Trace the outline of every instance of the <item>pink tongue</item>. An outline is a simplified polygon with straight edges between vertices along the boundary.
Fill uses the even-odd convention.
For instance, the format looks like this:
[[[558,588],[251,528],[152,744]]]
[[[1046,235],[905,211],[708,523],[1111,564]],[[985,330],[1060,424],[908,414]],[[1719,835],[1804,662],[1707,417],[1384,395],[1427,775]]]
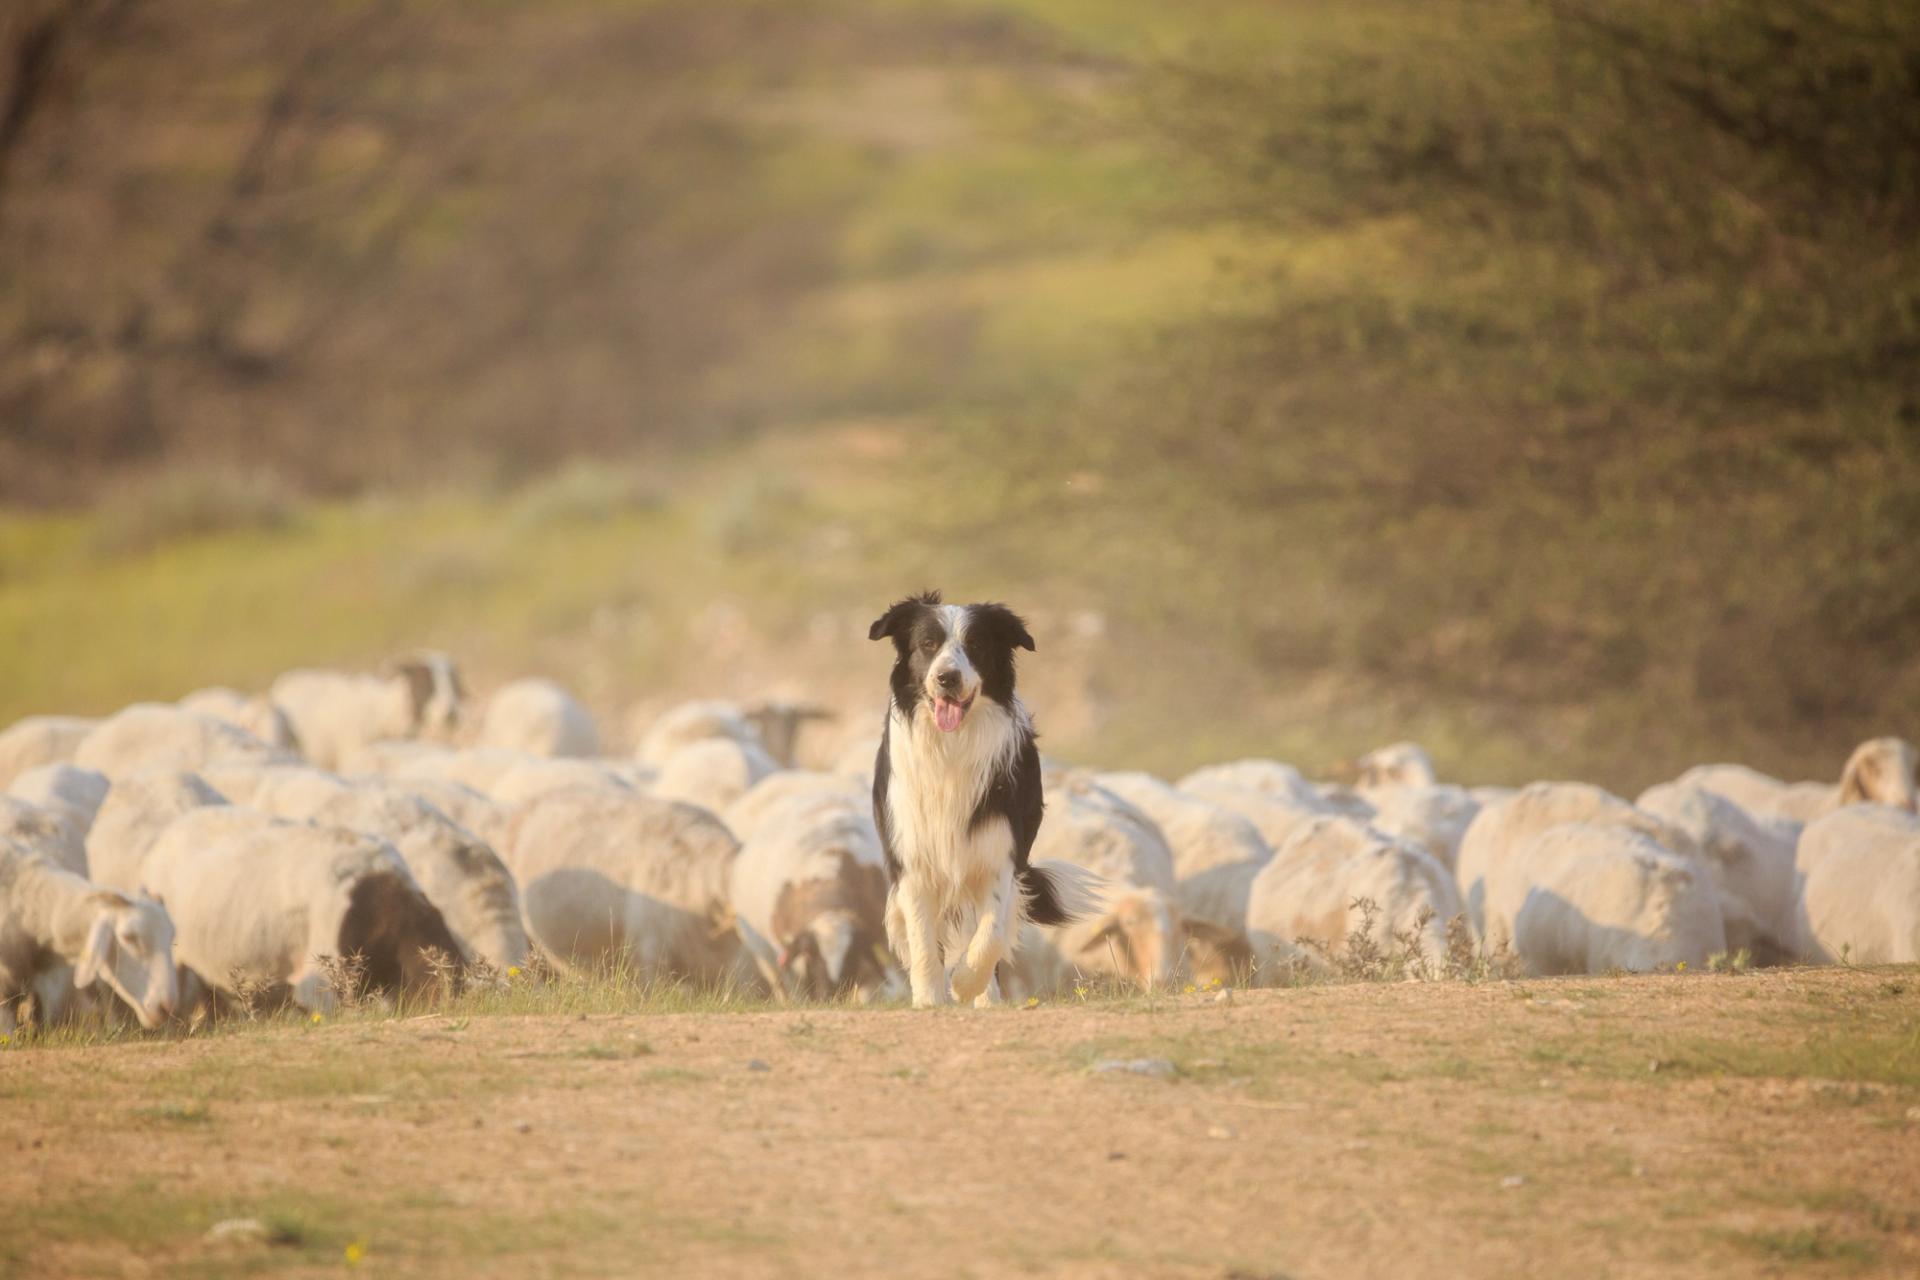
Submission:
[[[940,698],[935,701],[934,711],[937,728],[942,732],[951,733],[959,727],[963,714],[963,708],[960,703],[944,698]]]

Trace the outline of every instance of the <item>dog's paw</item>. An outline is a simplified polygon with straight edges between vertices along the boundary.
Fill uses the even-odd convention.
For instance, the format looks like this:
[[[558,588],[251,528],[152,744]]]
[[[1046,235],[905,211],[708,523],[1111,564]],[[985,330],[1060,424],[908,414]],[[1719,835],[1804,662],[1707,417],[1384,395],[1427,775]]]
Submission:
[[[970,1003],[987,990],[992,974],[992,969],[977,970],[963,962],[955,967],[952,977],[952,987],[955,1000],[962,1004]]]

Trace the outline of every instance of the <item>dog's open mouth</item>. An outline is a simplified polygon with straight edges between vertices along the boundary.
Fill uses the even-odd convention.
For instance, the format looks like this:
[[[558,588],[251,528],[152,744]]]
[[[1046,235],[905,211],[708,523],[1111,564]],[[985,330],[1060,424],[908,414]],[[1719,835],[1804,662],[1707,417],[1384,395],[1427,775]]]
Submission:
[[[963,703],[943,696],[938,696],[934,702],[934,717],[937,728],[944,733],[951,733],[959,727],[974,701],[974,697],[970,696]]]

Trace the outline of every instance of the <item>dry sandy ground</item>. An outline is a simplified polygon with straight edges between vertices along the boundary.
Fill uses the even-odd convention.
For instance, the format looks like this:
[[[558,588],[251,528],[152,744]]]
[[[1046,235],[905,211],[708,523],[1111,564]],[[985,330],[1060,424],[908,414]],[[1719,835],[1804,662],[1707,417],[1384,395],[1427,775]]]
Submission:
[[[0,1053],[0,1273],[18,1276],[216,1274],[518,1275],[1247,1277],[1920,1275],[1920,971],[1891,969],[1431,985],[1347,985],[985,1012],[870,1010],[276,1023],[212,1037]],[[276,1243],[207,1243],[211,1223],[248,1215],[267,1223]],[[1115,1057],[1167,1059],[1171,1077],[1089,1069]]]

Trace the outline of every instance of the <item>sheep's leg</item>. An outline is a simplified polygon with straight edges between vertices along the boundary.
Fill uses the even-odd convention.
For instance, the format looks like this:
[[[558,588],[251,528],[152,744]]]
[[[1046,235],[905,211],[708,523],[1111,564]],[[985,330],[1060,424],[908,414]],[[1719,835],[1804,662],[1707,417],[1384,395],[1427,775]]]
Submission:
[[[1007,862],[986,905],[975,922],[963,961],[954,967],[953,994],[959,1002],[992,1003],[987,997],[991,991],[996,999],[998,994],[994,984],[994,969],[1010,952],[1015,899],[1012,863]]]
[[[973,1000],[974,1008],[988,1008],[1004,1003],[997,967],[990,975],[987,987]]]
[[[902,877],[896,889],[908,954],[907,959],[913,1008],[931,1007],[948,1003],[949,999],[933,906],[912,875]]]

